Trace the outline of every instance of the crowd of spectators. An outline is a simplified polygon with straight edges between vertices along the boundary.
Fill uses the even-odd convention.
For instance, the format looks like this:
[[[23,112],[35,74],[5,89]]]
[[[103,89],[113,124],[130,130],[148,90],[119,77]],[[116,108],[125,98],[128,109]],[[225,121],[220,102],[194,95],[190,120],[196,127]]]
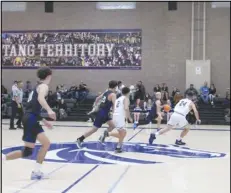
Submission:
[[[214,108],[216,99],[219,96],[216,92],[216,88],[214,84],[211,84],[210,89],[207,85],[206,81],[203,86],[199,89],[199,93],[192,83],[190,87],[182,94],[178,88],[174,87],[170,95],[169,93],[169,89],[166,83],[158,84],[153,88],[153,93],[147,93],[145,87],[142,82],[143,81],[139,81],[134,85],[130,85],[130,101],[131,105],[137,105],[141,101],[145,102],[146,104],[155,101],[155,92],[161,92],[161,101],[165,104],[167,103],[172,105],[172,107],[176,105],[180,99],[184,98],[189,92],[194,93],[193,101],[197,103],[199,101],[205,104],[211,104]],[[65,103],[65,99],[73,99],[77,104],[82,102],[90,96],[93,98],[97,97],[90,95],[88,86],[82,80],[79,85],[73,85],[69,88],[62,84],[57,86],[55,92],[49,91],[47,98],[48,103],[52,108],[56,108],[59,112],[60,118],[65,118],[67,115],[67,107]],[[6,88],[2,84],[2,99],[1,97],[2,105],[2,112],[8,111],[6,104],[10,99],[12,97],[5,97],[8,93]],[[226,113],[225,118],[230,118],[230,107],[229,109],[230,101],[230,91],[231,90],[227,89],[224,104],[227,107],[225,111]],[[30,81],[27,81],[23,89],[25,98],[28,98],[29,94],[32,90],[32,85]],[[121,91],[124,86],[123,82],[118,80],[118,87],[117,94],[118,98],[121,95]],[[15,86],[15,81],[13,86]]]
[[[112,56],[108,56],[107,51],[105,57],[99,56],[88,56],[87,51],[84,56],[80,56],[81,52],[78,53],[78,56],[68,57],[40,57],[40,50],[36,49],[34,57],[10,57],[4,55],[4,48],[2,54],[2,66],[41,66],[45,64],[48,66],[85,66],[100,67],[123,66],[141,66],[141,32],[124,33],[126,32],[116,33],[112,33],[76,32],[45,32],[43,33],[10,33],[2,34],[2,41],[3,45],[6,44],[14,45],[23,44],[34,44],[36,48],[38,44],[80,44],[84,43],[88,44],[107,43],[111,43],[115,44],[114,48],[112,52]],[[44,50],[45,56],[47,51],[48,50]]]

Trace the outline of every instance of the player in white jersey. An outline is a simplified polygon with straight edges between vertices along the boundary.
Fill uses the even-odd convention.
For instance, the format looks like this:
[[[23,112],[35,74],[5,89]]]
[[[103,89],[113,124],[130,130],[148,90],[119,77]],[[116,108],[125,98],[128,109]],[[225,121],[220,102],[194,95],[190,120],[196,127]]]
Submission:
[[[130,103],[129,98],[130,89],[128,87],[124,87],[123,89],[122,87],[122,96],[119,97],[115,102],[114,110],[113,115],[113,121],[117,130],[117,131],[108,132],[106,129],[103,134],[100,138],[100,141],[103,143],[106,137],[111,136],[115,137],[119,139],[117,146],[115,150],[116,153],[121,153],[122,151],[122,144],[124,139],[126,135],[125,123],[125,119],[127,119],[132,123],[133,121],[130,114],[129,107]]]
[[[194,113],[198,124],[200,124],[199,114],[195,105],[193,101],[192,102],[193,93],[188,93],[188,94],[187,98],[183,99],[180,100],[176,105],[174,109],[174,112],[171,116],[169,121],[167,122],[167,126],[154,134],[151,134],[150,139],[149,137],[149,142],[151,145],[158,135],[161,135],[176,127],[180,128],[184,128],[180,136],[180,139],[176,140],[176,144],[179,145],[185,145],[184,141],[183,143],[182,141],[183,137],[188,133],[189,129],[189,124],[187,120],[186,121],[186,116],[192,109]]]

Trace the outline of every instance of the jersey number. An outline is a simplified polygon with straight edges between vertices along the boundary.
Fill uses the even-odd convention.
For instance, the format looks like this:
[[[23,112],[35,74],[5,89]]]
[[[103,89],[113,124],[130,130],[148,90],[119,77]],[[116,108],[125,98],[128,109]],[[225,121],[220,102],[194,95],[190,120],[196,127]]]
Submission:
[[[117,109],[119,107],[120,103],[120,101],[118,101],[116,105]]]
[[[188,102],[181,101],[179,104],[179,106],[183,106],[184,107],[187,103]]]
[[[34,91],[31,91],[31,93],[29,95],[27,102],[30,102],[32,99]]]
[[[101,99],[102,104],[103,103],[107,102],[106,101],[106,96],[102,96],[104,97]]]

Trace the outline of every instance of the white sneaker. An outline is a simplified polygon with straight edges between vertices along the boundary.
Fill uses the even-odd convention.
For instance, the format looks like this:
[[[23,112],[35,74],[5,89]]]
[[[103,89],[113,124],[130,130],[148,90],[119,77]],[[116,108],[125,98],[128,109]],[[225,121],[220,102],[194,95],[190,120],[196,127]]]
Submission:
[[[35,180],[48,179],[49,177],[49,176],[44,174],[44,173],[40,171],[38,172],[32,171],[31,176],[31,180]]]

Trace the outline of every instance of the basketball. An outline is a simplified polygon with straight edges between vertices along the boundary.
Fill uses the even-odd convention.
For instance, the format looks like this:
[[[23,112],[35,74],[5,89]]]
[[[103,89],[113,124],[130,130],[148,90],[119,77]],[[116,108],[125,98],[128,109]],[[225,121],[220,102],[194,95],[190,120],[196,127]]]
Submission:
[[[164,110],[165,112],[169,112],[171,109],[172,108],[168,105],[164,105]]]

